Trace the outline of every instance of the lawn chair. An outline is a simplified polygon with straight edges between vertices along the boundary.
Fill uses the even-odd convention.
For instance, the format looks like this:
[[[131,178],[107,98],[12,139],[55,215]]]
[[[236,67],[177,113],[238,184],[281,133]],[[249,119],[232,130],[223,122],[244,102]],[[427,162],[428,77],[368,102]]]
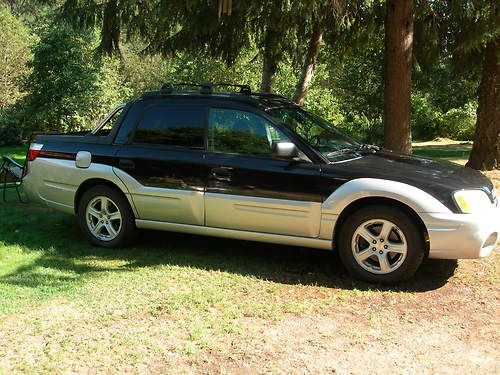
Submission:
[[[15,189],[20,202],[23,202],[19,189],[21,186],[22,182],[25,172],[25,166],[21,165],[11,158],[4,155],[2,158],[2,163],[0,167],[0,187],[3,191],[3,201],[6,202],[6,189]]]

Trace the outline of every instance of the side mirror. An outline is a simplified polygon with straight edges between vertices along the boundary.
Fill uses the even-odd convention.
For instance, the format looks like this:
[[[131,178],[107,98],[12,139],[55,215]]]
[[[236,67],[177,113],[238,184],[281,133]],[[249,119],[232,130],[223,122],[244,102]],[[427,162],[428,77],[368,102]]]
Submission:
[[[297,157],[299,153],[297,148],[294,143],[290,142],[274,142],[273,145],[273,152],[277,157],[291,159]]]

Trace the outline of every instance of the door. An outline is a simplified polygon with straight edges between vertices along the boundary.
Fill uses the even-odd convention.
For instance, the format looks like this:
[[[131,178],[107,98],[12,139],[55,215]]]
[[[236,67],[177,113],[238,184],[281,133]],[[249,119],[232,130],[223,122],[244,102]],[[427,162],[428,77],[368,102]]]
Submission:
[[[308,237],[316,237],[319,233],[321,204],[320,177],[318,166],[313,164],[303,155],[301,160],[281,159],[273,155],[273,142],[289,141],[286,135],[265,118],[255,113],[233,109],[210,108],[208,119],[208,151],[206,160],[209,172],[205,197],[206,226]]]
[[[141,116],[130,144],[123,145],[117,154],[118,160],[115,171],[128,187],[140,219],[189,224],[204,225],[204,207],[203,196],[206,183],[207,167],[203,166],[204,150],[205,109],[200,106],[182,106],[154,105],[146,108]]]

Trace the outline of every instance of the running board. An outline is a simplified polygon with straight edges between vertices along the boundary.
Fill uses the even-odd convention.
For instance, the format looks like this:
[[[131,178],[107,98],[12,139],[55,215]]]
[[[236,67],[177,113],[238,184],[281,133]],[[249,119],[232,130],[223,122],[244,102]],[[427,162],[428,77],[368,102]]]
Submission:
[[[228,238],[251,241],[263,242],[295,246],[317,248],[317,249],[332,250],[332,244],[331,240],[327,240],[315,238],[310,238],[275,234],[228,229],[202,226],[185,224],[164,222],[136,219],[135,221],[137,228],[177,232]]]

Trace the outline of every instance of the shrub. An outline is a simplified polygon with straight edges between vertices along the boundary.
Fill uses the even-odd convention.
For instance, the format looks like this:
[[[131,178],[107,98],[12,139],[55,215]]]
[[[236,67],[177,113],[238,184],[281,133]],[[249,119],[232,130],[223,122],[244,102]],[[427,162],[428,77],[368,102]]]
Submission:
[[[462,108],[453,108],[444,113],[439,109],[432,105],[426,96],[417,92],[412,97],[412,125],[413,135],[415,139],[419,139],[428,140],[440,137],[466,141],[473,139],[476,119],[476,112],[477,104],[473,102],[466,103]]]
[[[9,108],[8,110],[3,112],[0,116],[0,146],[8,146],[17,145],[22,143],[23,132],[23,128],[20,120],[18,116],[16,116],[16,110],[13,108]]]

